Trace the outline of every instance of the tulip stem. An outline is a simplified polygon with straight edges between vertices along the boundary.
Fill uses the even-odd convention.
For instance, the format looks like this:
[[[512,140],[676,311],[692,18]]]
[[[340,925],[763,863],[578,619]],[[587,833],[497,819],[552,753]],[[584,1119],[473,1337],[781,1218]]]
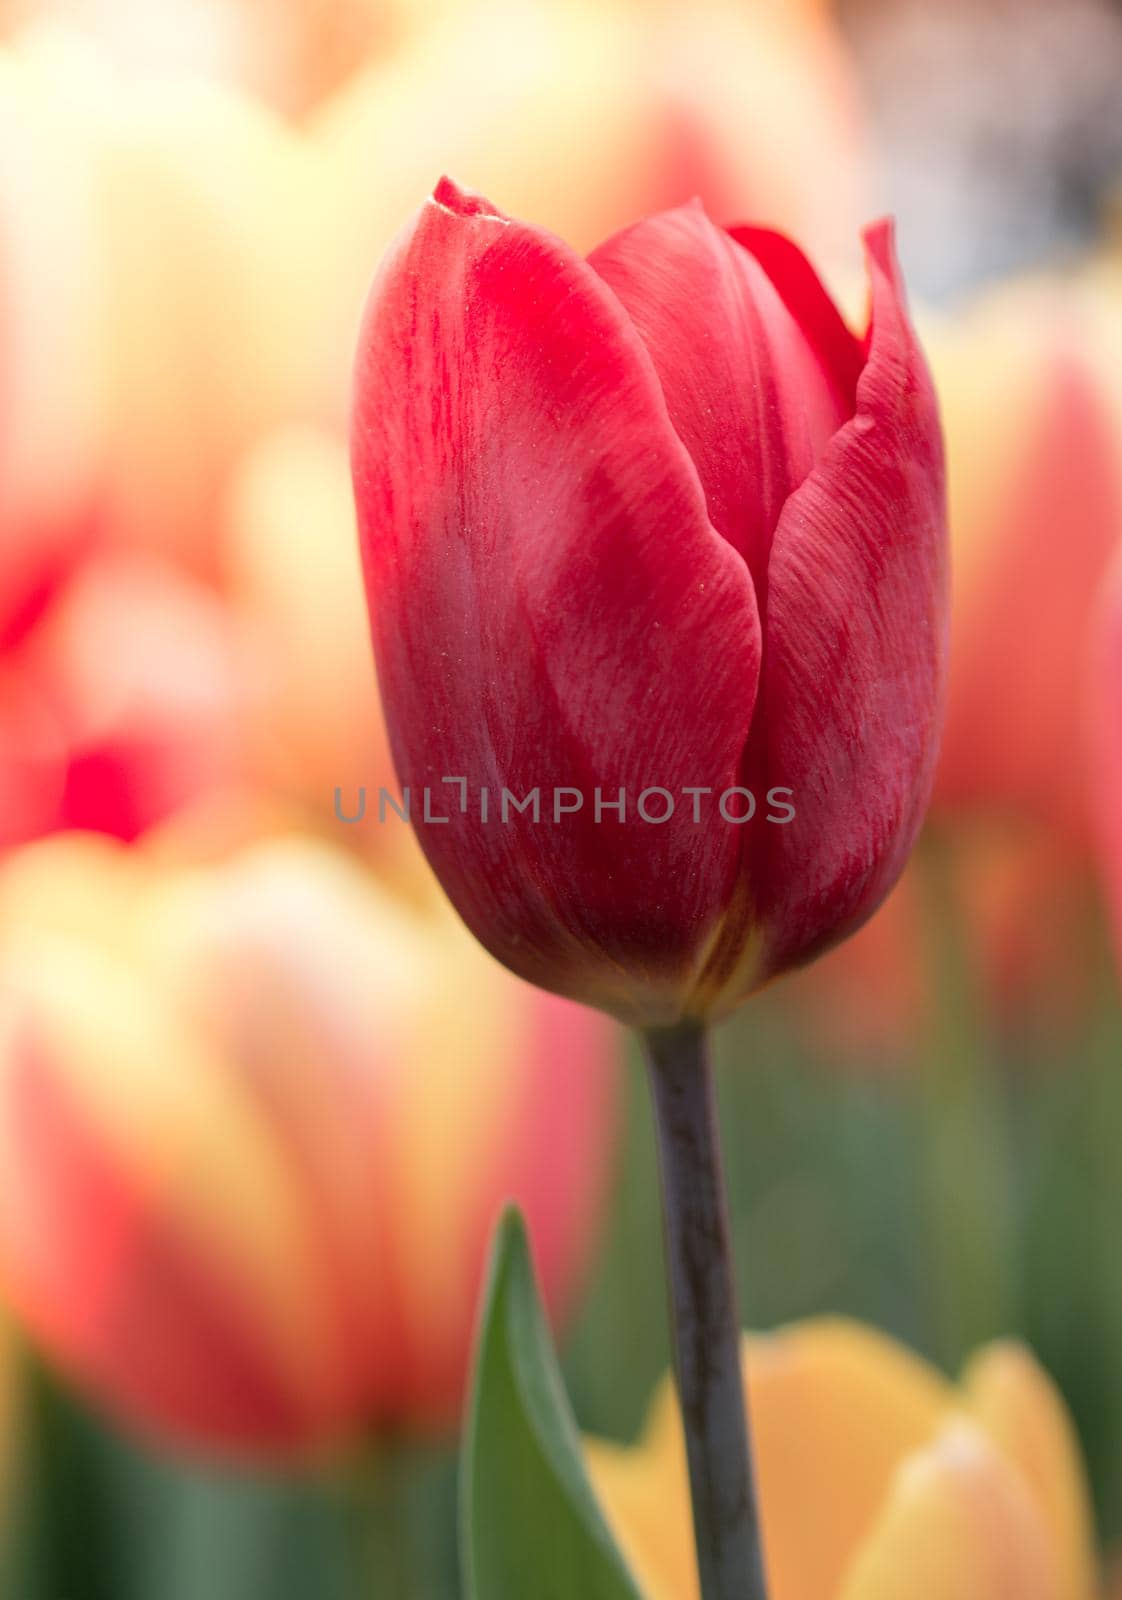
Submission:
[[[702,1600],[767,1600],[760,1525],[754,1482],[741,1363],[741,1344],[714,1086],[706,1032],[700,1025],[684,1023],[671,1029],[649,1031],[644,1035],[655,1111],[676,1374],[685,1432]]]

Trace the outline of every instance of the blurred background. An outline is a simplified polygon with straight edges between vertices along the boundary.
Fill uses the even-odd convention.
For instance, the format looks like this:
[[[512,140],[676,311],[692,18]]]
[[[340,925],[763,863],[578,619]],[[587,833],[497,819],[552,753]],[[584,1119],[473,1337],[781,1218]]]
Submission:
[[[932,816],[904,882],[850,944],[758,999],[720,1034],[721,1087],[745,1322],[762,1329],[828,1309],[863,1316],[949,1368],[995,1333],[1026,1337],[1062,1387],[1082,1432],[1104,1551],[1122,1540],[1122,991],[1112,926],[1122,919],[1122,355],[1122,7],[1095,0],[254,0],[0,0],[0,1534],[12,1600],[245,1600],[456,1595],[454,1451],[488,1230],[507,1195],[523,1201],[581,1426],[629,1439],[668,1357],[650,1120],[631,1046],[603,1021],[523,987],[492,964],[446,912],[402,822],[353,821],[359,788],[391,787],[359,582],[345,446],[349,362],[362,298],[383,248],[444,171],[586,249],[636,216],[699,194],[717,219],[775,223],[804,243],[855,318],[863,314],[858,226],[889,209],[945,408],[955,572],[954,658],[948,727]]]

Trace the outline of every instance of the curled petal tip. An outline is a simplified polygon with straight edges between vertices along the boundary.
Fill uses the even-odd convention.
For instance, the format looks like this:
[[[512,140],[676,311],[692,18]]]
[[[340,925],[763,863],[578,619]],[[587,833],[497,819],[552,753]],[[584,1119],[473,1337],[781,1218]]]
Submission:
[[[487,198],[474,191],[462,188],[452,179],[445,174],[438,180],[431,197],[432,202],[451,214],[460,217],[486,216],[499,220],[505,220]]]
[[[897,257],[895,217],[885,216],[866,225],[860,232],[867,262],[870,268],[878,270],[891,280],[902,294],[903,288]]]
[[[895,249],[896,218],[891,215],[885,215],[865,224],[861,230],[861,238],[866,248],[872,252],[881,252]]]

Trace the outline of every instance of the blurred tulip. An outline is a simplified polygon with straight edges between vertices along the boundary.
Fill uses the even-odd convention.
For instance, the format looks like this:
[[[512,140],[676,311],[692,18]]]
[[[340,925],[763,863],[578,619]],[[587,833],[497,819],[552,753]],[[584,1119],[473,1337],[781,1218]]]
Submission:
[[[1083,854],[1062,837],[1036,829],[991,825],[958,830],[939,864],[952,902],[959,908],[962,923],[956,937],[985,1008],[987,1025],[1008,1041],[1058,1047],[1069,1041],[1085,1011],[1093,968],[1094,884]],[[789,1014],[793,1025],[829,1064],[878,1068],[913,1063],[937,1013],[930,893],[922,863],[912,862],[886,903],[858,933],[776,991],[776,1003]]]
[[[929,994],[922,963],[924,932],[923,915],[914,866],[909,865],[900,881],[865,927],[807,968],[794,973],[773,992],[773,1000],[797,1033],[830,1066],[877,1071],[910,1059],[928,1018]]]
[[[1084,706],[1087,655],[1096,599],[1122,530],[1122,281],[1104,261],[1070,277],[1009,284],[988,293],[962,319],[931,328],[928,340],[946,435],[952,562],[952,639],[948,711],[932,807],[984,1010],[1001,1034],[1067,1041],[1086,995],[1093,889]],[[895,904],[800,980],[791,998],[806,1023],[856,1058],[871,1049],[878,1057],[915,1050],[932,977],[923,930],[923,891],[912,868]]]
[[[274,790],[302,801],[312,816],[341,835],[333,796],[340,789],[345,814],[354,815],[358,790],[393,786],[393,775],[370,659],[369,622],[363,598],[353,495],[345,442],[323,431],[292,427],[272,433],[246,460],[235,482],[230,504],[224,566],[226,591],[249,632],[260,673],[253,730],[255,762],[262,780]],[[407,828],[378,828],[372,799],[366,826],[355,825],[366,843],[399,843]]]
[[[81,118],[72,103],[67,75],[60,69],[53,95],[46,95],[36,74],[13,51],[0,50],[0,392],[0,657],[17,647],[78,555],[92,540],[97,525],[100,359],[88,242],[93,224],[87,155],[82,142]]]
[[[1094,816],[1101,874],[1117,950],[1122,955],[1122,554],[1120,550],[1103,582],[1090,658],[1087,730],[1093,773]]]
[[[632,0],[656,92],[661,92],[663,113],[677,129],[677,168],[650,207],[678,203],[696,193],[711,214],[755,217],[802,240],[815,257],[860,273],[854,242],[860,220],[868,213],[863,99],[829,0],[794,0],[779,7],[766,0],[716,0],[683,6],[679,0]],[[819,180],[822,151],[830,150],[830,183]],[[608,221],[608,228],[622,226],[635,212],[635,204]]]
[[[986,298],[948,338],[932,340],[932,357],[946,428],[954,584],[951,680],[947,722],[933,805],[936,813],[957,818],[965,810],[1012,814],[1087,839],[1088,812],[1081,714],[1086,644],[1095,597],[1122,530],[1122,386],[1100,353],[1110,335],[1122,355],[1122,298],[1074,281],[1068,286],[1042,283],[1007,287]]]
[[[253,0],[75,0],[0,0],[0,28],[14,29],[45,12],[94,36],[117,64],[131,72],[164,78],[208,76],[242,85],[288,112],[299,113],[336,85],[372,51],[387,44],[401,24],[401,15],[421,8],[412,0],[272,0],[267,9]]]
[[[1059,1395],[1026,1350],[1013,1344],[992,1345],[975,1357],[958,1388],[890,1340],[855,1324],[821,1320],[745,1342],[744,1365],[755,1439],[771,1600],[1013,1600],[1092,1600],[1096,1587],[1088,1495],[1071,1423]],[[653,1405],[644,1438],[634,1450],[592,1441],[586,1449],[593,1482],[647,1600],[688,1600],[697,1596],[681,1423],[672,1389],[667,1382]]]
[[[764,0],[699,0],[687,8],[657,0],[434,0],[404,7],[396,45],[343,87],[308,124],[322,167],[322,210],[315,231],[325,281],[321,299],[324,400],[343,414],[349,370],[335,357],[351,348],[369,280],[369,270],[441,171],[463,175],[511,215],[531,216],[584,251],[640,215],[700,197],[714,216],[753,216],[791,231],[829,264],[838,259],[857,270],[855,239],[864,208],[865,166],[854,77],[829,7],[805,3],[775,6]],[[831,182],[820,181],[822,150],[830,150]]]
[[[129,840],[212,788],[230,786],[242,768],[241,731],[247,719],[250,689],[249,660],[227,612],[214,595],[167,564],[133,556],[103,554],[80,567],[18,649],[0,655],[0,849],[58,829],[85,827]]]
[[[0,881],[0,1279],[27,1325],[69,1372],[115,1411],[172,1440],[231,1452],[301,1451],[363,1427],[447,1427],[458,1413],[489,1226],[505,1197],[518,1196],[531,1219],[552,1310],[564,1310],[591,1243],[612,1135],[611,1037],[593,1017],[513,983],[437,906],[423,912],[395,902],[346,857],[296,838],[262,844],[219,867],[175,873],[102,840],[70,835],[15,854]]]
[[[356,497],[381,689],[399,780],[413,796],[446,794],[451,773],[465,786],[448,819],[415,808],[418,838],[449,897],[482,943],[519,975],[647,1028],[725,1015],[775,974],[803,963],[862,924],[897,881],[926,807],[941,721],[946,589],[941,435],[930,380],[910,323],[888,224],[866,231],[871,314],[863,339],[849,331],[798,247],[765,229],[720,229],[694,204],[635,223],[585,257],[444,178],[390,253],[375,279],[359,342],[352,437]],[[544,792],[551,817],[521,808]]]
[[[306,392],[313,309],[310,296],[312,161],[301,139],[254,102],[211,85],[137,80],[112,70],[100,52],[60,33],[31,32],[0,52],[0,227],[13,233],[18,273],[4,284],[0,328],[15,327],[19,394],[16,441],[35,495],[49,503],[90,482],[105,537],[175,554],[203,572],[213,570],[219,511],[227,474],[260,429],[299,410]],[[47,515],[31,497],[29,516],[41,524]]]
[[[16,664],[5,660],[0,652],[0,852],[48,832],[58,815],[65,775],[60,732],[48,706]]]
[[[213,595],[166,564],[135,557],[115,557],[89,563],[62,594],[25,649],[25,674],[51,711],[62,748],[62,786],[51,826],[97,830],[130,839],[208,789],[232,783],[241,762],[240,736],[248,708],[247,661],[243,661],[230,616]]]

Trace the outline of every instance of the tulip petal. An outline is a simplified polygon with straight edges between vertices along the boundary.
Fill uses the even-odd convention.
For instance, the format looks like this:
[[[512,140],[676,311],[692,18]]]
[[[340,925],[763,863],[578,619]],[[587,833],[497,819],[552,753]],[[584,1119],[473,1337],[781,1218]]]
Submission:
[[[784,1600],[817,1600],[836,1595],[853,1554],[887,1496],[895,1473],[910,1454],[928,1443],[956,1399],[952,1388],[937,1372],[880,1334],[843,1320],[823,1319],[745,1342],[745,1372],[758,1471],[766,1562],[774,1593]],[[622,1550],[654,1600],[685,1600],[697,1594],[682,1427],[673,1388],[667,1381],[654,1402],[640,1448],[631,1451],[593,1440],[587,1448],[590,1472]]]
[[[593,251],[588,262],[620,298],[651,354],[673,422],[700,474],[712,523],[747,560],[759,595],[764,591],[772,538],[784,503],[807,476],[837,429],[853,414],[855,382],[863,360],[859,343],[847,330],[796,246],[760,230],[729,234],[713,224],[696,201],[623,230]],[[781,266],[789,301],[766,270],[772,258]],[[763,265],[751,247],[759,239]]]
[[[271,1447],[290,1450],[337,1431],[355,1396],[326,1296],[315,1292],[325,1274],[310,1227],[284,1180],[279,1153],[190,1030],[118,961],[45,936],[24,939],[4,953],[0,998],[0,1277],[13,1304],[66,1368],[136,1421],[183,1441],[238,1451]],[[238,1137],[239,1160],[223,1159],[224,1139]]]
[[[616,1540],[648,1600],[694,1600],[699,1593],[684,1439],[675,1389],[669,1377],[663,1380],[651,1404],[639,1446],[627,1447],[596,1438],[585,1439],[585,1456],[589,1476]]]
[[[1005,1462],[981,1430],[963,1421],[951,1422],[934,1445],[913,1457],[900,1473],[889,1502],[840,1593],[841,1600],[898,1600],[905,1595],[920,1600],[1055,1600],[1062,1600],[1053,1553],[1036,1507],[1016,1471]]]
[[[860,340],[855,337],[806,256],[791,239],[774,229],[738,224],[727,229],[730,236],[754,257],[769,277],[790,315],[794,317],[829,381],[851,415],[855,409],[857,384],[868,354]]]
[[[1046,1374],[1026,1349],[1013,1343],[999,1343],[981,1352],[969,1365],[963,1380],[970,1412],[1006,1458],[1021,1470],[1051,1535],[1052,1547],[1058,1554],[1060,1593],[1064,1600],[1089,1600],[1096,1588],[1089,1492],[1072,1424],[1060,1398]]]
[[[758,610],[748,571],[709,521],[697,472],[672,427],[651,358],[613,293],[572,250],[546,233],[506,218],[445,180],[392,250],[375,283],[360,342],[352,448],[365,563],[383,694],[399,778],[411,791],[423,847],[459,912],[492,952],[523,977],[626,1015],[677,1015],[683,978],[718,925],[740,848],[731,828],[701,832],[684,805],[667,824],[637,828],[590,814],[597,786],[607,801],[656,785],[671,790],[733,783],[753,712],[760,654]],[[481,823],[474,806],[483,786],[497,808],[501,792],[542,792],[543,813]],[[567,785],[584,791],[583,811],[555,821],[553,789]],[[466,778],[472,805],[463,813],[448,776]],[[425,786],[432,790],[434,823],[420,815]]]
[[[1103,581],[1092,637],[1087,696],[1088,706],[1087,723],[1094,820],[1096,827],[1101,874],[1106,891],[1116,951],[1122,951],[1122,552],[1120,548]]]
[[[951,818],[965,811],[1015,814],[1086,847],[1087,816],[1083,783],[1086,725],[1079,713],[1086,687],[1086,639],[1100,586],[1122,538],[1122,471],[1118,420],[1089,352],[1099,334],[1081,327],[1080,307],[1061,290],[1011,304],[986,302],[971,324],[934,364],[948,437],[954,560],[953,624],[947,724],[933,802]]]
[[[808,959],[855,929],[878,905],[901,872],[929,797],[942,710],[947,606],[942,444],[932,383],[908,318],[888,223],[865,234],[873,300],[867,360],[858,384],[856,415],[835,436],[818,466],[786,504],[775,535],[770,562],[764,674],[743,781],[764,793],[774,785],[791,789],[796,817],[786,825],[759,829],[744,843],[753,852],[744,872],[751,902],[732,915],[711,963],[709,983],[732,1004],[763,977]],[[762,923],[767,941],[758,971],[743,968],[744,921]]]
[[[746,1369],[750,1410],[758,1456],[765,1548],[776,1593],[788,1600],[816,1600],[836,1594],[854,1550],[871,1524],[903,1459],[930,1441],[954,1399],[953,1390],[935,1370],[881,1334],[845,1320],[825,1319],[802,1324],[772,1337],[748,1341]]]

